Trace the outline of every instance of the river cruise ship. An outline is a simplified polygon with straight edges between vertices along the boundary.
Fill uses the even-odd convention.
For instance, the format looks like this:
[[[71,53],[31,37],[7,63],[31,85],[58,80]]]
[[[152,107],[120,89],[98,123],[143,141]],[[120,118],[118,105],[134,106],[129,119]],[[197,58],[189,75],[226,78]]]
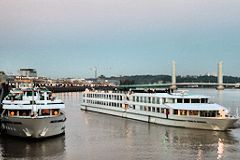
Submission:
[[[2,103],[3,107],[1,117],[1,129],[2,133],[5,133],[13,136],[35,138],[43,138],[57,135],[61,134],[65,132],[65,125],[64,123],[66,119],[64,112],[62,110],[65,106],[62,100],[56,98],[49,90],[43,89],[26,88],[24,89],[15,89],[11,91],[5,98]]]
[[[206,96],[196,95],[190,95],[185,91],[180,91],[170,92],[170,90],[158,91],[149,91],[145,92],[133,91],[126,92],[106,91],[93,91],[87,90],[83,92],[83,99],[81,105],[82,110],[98,112],[112,115],[127,118],[158,124],[179,127],[212,130],[224,131],[229,129],[233,127],[233,124],[240,118],[231,116],[226,108],[218,104],[209,102],[210,97]]]

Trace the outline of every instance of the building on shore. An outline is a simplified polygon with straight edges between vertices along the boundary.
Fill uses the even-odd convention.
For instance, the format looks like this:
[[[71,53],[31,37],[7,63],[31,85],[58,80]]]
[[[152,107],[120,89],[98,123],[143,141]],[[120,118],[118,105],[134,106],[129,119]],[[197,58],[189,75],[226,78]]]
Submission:
[[[37,77],[37,71],[34,69],[29,69],[31,68],[27,69],[21,69],[19,70],[20,76],[27,77]]]

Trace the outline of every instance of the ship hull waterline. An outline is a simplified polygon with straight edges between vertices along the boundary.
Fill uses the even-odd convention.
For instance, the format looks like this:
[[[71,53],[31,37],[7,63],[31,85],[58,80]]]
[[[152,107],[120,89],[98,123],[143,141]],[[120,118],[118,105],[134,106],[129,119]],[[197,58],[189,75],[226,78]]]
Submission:
[[[192,119],[188,118],[181,118],[181,119],[170,116],[168,118],[164,116],[165,117],[160,117],[133,112],[124,110],[114,110],[101,107],[101,108],[93,106],[87,105],[82,105],[81,108],[82,110],[94,112],[102,113],[120,117],[125,118],[137,120],[146,122],[151,123],[168,126],[185,128],[198,129],[208,130],[221,131],[226,131],[231,128],[232,128],[234,123],[239,119],[236,118],[221,119],[205,118],[197,118]]]
[[[62,114],[58,116],[44,117],[29,117],[25,118],[19,117],[3,117],[2,120],[2,133],[9,135],[14,136],[25,138],[44,138],[59,135],[64,133],[65,131],[65,122],[66,118],[64,114]]]

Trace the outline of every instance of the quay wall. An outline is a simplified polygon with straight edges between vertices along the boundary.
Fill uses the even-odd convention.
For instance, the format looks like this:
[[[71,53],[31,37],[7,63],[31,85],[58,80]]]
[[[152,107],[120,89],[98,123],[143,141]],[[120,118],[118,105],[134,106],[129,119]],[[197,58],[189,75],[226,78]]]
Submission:
[[[87,89],[91,89],[93,88],[97,90],[112,90],[116,88],[112,86],[97,86],[93,87],[87,86],[67,86],[63,87],[57,86],[46,86],[46,88],[55,93],[66,92],[81,92],[86,90]]]

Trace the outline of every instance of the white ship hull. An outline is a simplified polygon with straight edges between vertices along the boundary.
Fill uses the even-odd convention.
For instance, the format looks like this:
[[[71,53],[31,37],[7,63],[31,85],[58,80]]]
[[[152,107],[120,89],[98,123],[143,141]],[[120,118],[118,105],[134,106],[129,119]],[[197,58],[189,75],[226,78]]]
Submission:
[[[57,116],[41,117],[34,117],[36,118],[28,117],[25,118],[21,117],[3,117],[2,120],[2,132],[9,135],[21,137],[26,138],[44,138],[61,134],[65,132],[65,125],[64,123],[66,119],[64,114],[62,112],[61,114]]]
[[[143,121],[145,122],[158,124],[163,125],[178,127],[191,128],[198,129],[213,130],[220,131],[224,131],[232,127],[234,122],[235,122],[239,119],[235,118],[231,118],[221,119],[206,117],[198,117],[190,118],[192,117],[172,116],[168,116],[167,118],[165,114],[159,114],[149,113],[142,111],[126,110],[122,108],[118,108],[114,109],[112,107],[96,105],[92,105],[84,103],[83,103],[81,107],[82,110],[97,112],[112,115],[121,117],[126,118]]]

